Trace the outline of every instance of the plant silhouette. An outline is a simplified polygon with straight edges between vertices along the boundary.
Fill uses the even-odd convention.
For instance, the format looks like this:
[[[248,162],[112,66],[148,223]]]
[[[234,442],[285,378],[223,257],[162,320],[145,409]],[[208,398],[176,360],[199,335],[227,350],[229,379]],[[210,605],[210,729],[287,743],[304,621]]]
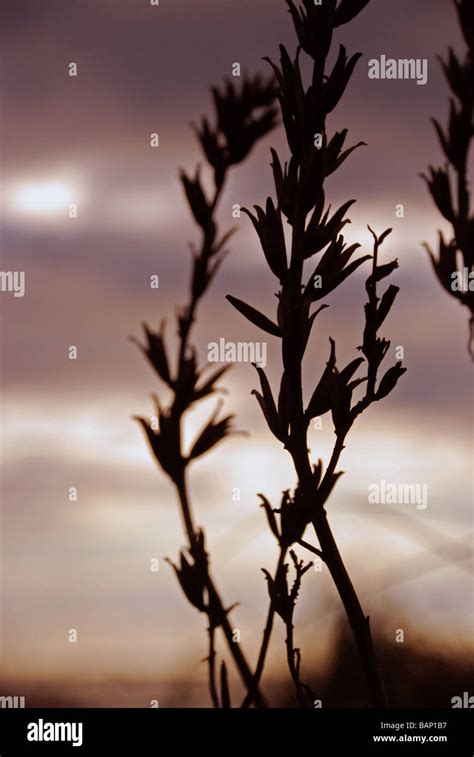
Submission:
[[[163,384],[171,391],[172,399],[166,407],[155,397],[158,429],[152,427],[152,422],[142,417],[137,418],[144,430],[152,452],[162,470],[170,479],[176,490],[188,548],[181,552],[179,564],[172,564],[187,600],[208,618],[209,652],[208,658],[210,691],[214,707],[231,706],[225,663],[220,666],[220,696],[217,681],[215,639],[216,629],[221,628],[244,685],[249,688],[253,686],[253,675],[240,644],[234,641],[229,615],[231,609],[224,604],[210,570],[210,562],[203,529],[196,526],[188,489],[187,478],[191,463],[211,450],[232,432],[232,415],[219,418],[220,404],[196,438],[188,455],[183,452],[183,428],[188,411],[198,403],[219,391],[217,384],[229,366],[208,372],[209,365],[198,367],[197,351],[190,340],[199,305],[215,276],[226,254],[226,246],[234,230],[230,229],[220,236],[216,219],[217,206],[230,169],[245,160],[258,140],[274,128],[278,114],[274,106],[275,92],[272,80],[265,81],[258,75],[252,78],[245,76],[240,88],[229,80],[222,90],[213,87],[214,123],[205,118],[194,129],[212,176],[213,194],[209,198],[203,185],[199,166],[192,177],[181,171],[181,180],[191,213],[201,232],[201,242],[198,250],[192,247],[192,266],[188,300],[177,316],[178,353],[173,371],[165,338],[165,321],[156,332],[144,325],[146,343],[142,345],[135,339]],[[257,690],[255,698],[257,706],[266,706],[263,696]]]
[[[199,167],[192,178],[182,171],[181,179],[194,220],[202,231],[199,251],[194,248],[189,301],[177,314],[178,354],[173,372],[165,340],[164,321],[157,332],[144,325],[146,344],[139,345],[163,383],[172,391],[172,401],[165,407],[156,397],[157,429],[147,419],[139,417],[154,456],[175,487],[188,544],[173,567],[187,600],[208,618],[209,647],[209,686],[214,707],[229,707],[231,703],[225,663],[221,665],[219,688],[216,666],[215,630],[221,626],[247,692],[242,706],[267,706],[259,688],[276,614],[281,618],[286,630],[286,656],[299,707],[312,707],[315,693],[301,678],[301,650],[295,646],[294,612],[303,577],[312,564],[299,559],[293,547],[301,546],[325,562],[333,579],[352,630],[372,705],[386,707],[387,700],[368,621],[340,554],[327,518],[326,505],[341,472],[336,470],[348,434],[358,416],[393,390],[405,369],[398,361],[379,378],[379,370],[391,344],[377,333],[393,305],[399,288],[392,284],[379,296],[377,285],[399,266],[396,260],[380,264],[379,249],[391,228],[378,235],[369,228],[374,239],[372,253],[353,258],[360,244],[346,245],[342,232],[352,199],[333,212],[326,203],[325,182],[362,143],[344,149],[347,128],[328,137],[325,120],[341,99],[360,54],[348,57],[342,44],[332,71],[325,71],[334,31],[357,16],[370,0],[328,0],[321,6],[307,0],[299,7],[286,0],[300,45],[293,60],[281,45],[279,66],[268,60],[276,77],[270,82],[246,78],[239,90],[229,82],[223,91],[212,89],[216,114],[213,126],[205,118],[194,128],[213,175],[214,191],[209,199],[202,184]],[[212,578],[203,530],[195,525],[187,484],[189,463],[208,452],[232,432],[232,416],[219,417],[220,405],[196,438],[187,457],[183,451],[183,424],[188,409],[217,391],[217,384],[227,366],[206,377],[207,366],[198,370],[196,351],[190,338],[199,303],[222,262],[232,230],[219,237],[215,214],[228,169],[246,158],[256,141],[276,125],[275,93],[277,94],[291,158],[283,165],[275,149],[271,150],[276,199],[268,198],[264,209],[256,205],[255,214],[245,209],[257,232],[267,265],[279,282],[277,314],[274,320],[232,295],[227,296],[232,305],[257,327],[281,341],[282,371],[276,403],[264,368],[257,366],[261,390],[254,392],[273,435],[291,455],[297,478],[296,488],[284,492],[278,510],[260,494],[268,524],[280,547],[274,575],[264,569],[270,600],[258,661],[253,674],[239,645],[234,643],[228,613]],[[369,259],[372,267],[366,282],[365,326],[359,356],[342,368],[337,366],[335,342],[331,337],[328,363],[306,403],[302,388],[302,364],[315,320],[327,304],[319,304]],[[320,459],[313,465],[308,454],[308,430],[311,420],[331,412],[336,440],[326,468]],[[306,87],[299,64],[303,52],[311,59],[311,81]],[[304,281],[304,263],[319,254],[319,260],[310,278]],[[318,547],[304,539],[307,526],[314,526]],[[286,218],[292,240],[288,250],[282,219]],[[289,555],[295,577],[289,584]],[[356,376],[364,363],[367,375]]]
[[[436,206],[443,217],[451,224],[453,235],[449,241],[445,239],[443,233],[439,231],[438,256],[425,244],[437,277],[443,288],[470,311],[468,351],[474,361],[474,216],[471,209],[468,176],[468,155],[474,135],[474,4],[469,0],[454,0],[463,36],[468,48],[464,60],[460,60],[450,47],[447,60],[439,59],[452,94],[448,126],[445,132],[436,120],[432,119],[439,141],[447,162],[443,168],[429,167],[429,176],[423,176]]]
[[[277,510],[260,494],[270,528],[280,546],[275,576],[266,571],[270,603],[252,689],[242,704],[247,707],[256,693],[263,670],[275,613],[284,621],[288,664],[300,707],[312,707],[314,693],[300,679],[301,651],[294,644],[293,612],[301,580],[307,568],[290,547],[301,545],[324,561],[337,589],[353,633],[372,705],[385,708],[387,700],[368,621],[339,551],[327,517],[326,505],[341,472],[336,470],[348,433],[359,415],[392,392],[405,369],[398,361],[379,378],[378,372],[391,343],[377,334],[394,302],[399,288],[391,284],[380,297],[376,286],[397,268],[397,260],[380,264],[379,250],[390,229],[378,236],[371,230],[374,239],[373,254],[353,258],[360,244],[346,245],[342,232],[352,199],[333,212],[326,202],[325,179],[339,169],[357,145],[344,149],[347,128],[328,137],[325,119],[339,103],[361,53],[349,57],[341,44],[334,67],[329,72],[325,69],[335,30],[358,16],[369,0],[326,0],[319,5],[307,0],[299,7],[291,0],[286,0],[300,45],[293,59],[281,44],[279,66],[268,59],[276,77],[280,107],[290,155],[283,167],[277,151],[271,150],[276,200],[268,198],[264,209],[256,206],[254,214],[247,210],[260,242],[267,265],[279,284],[277,313],[273,320],[250,305],[229,294],[229,302],[258,328],[280,341],[282,369],[276,402],[268,378],[262,367],[256,366],[262,391],[255,393],[271,433],[291,456],[297,477],[295,490],[285,492]],[[303,390],[302,366],[312,328],[325,303],[312,310],[368,260],[372,259],[371,272],[366,281],[365,327],[359,349],[362,355],[341,368],[337,366],[335,341],[331,338],[328,363],[306,403]],[[308,429],[312,419],[331,412],[336,444],[325,470],[321,460],[312,465],[308,451]],[[310,83],[306,86],[300,65],[303,52],[311,61]],[[319,544],[315,547],[303,538],[308,525],[312,525]],[[311,276],[305,281],[304,264],[320,254]],[[292,589],[288,583],[289,565],[284,561],[289,553],[296,573]],[[287,245],[283,223],[285,218],[292,238]],[[356,388],[365,389],[358,400],[353,399]],[[355,377],[364,363],[366,375]]]

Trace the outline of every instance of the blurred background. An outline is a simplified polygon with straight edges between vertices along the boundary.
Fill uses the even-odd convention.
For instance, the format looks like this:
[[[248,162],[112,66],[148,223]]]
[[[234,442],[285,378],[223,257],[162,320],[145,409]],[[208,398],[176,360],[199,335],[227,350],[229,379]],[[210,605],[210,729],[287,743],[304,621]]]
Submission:
[[[205,621],[186,602],[165,557],[175,558],[184,543],[173,490],[155,466],[133,414],[154,415],[150,394],[158,389],[154,375],[128,336],[139,335],[143,319],[155,326],[186,298],[189,257],[188,243],[197,237],[177,179],[178,166],[191,170],[201,158],[189,123],[212,110],[208,88],[230,74],[234,61],[250,73],[267,70],[263,55],[277,59],[280,41],[295,51],[295,38],[284,0],[162,0],[157,8],[142,0],[2,0],[0,54],[1,267],[26,273],[26,296],[0,293],[1,424],[0,695],[26,696],[26,706],[151,706],[208,706]],[[345,472],[331,498],[328,515],[379,644],[393,704],[446,706],[472,684],[472,368],[467,353],[467,313],[439,287],[421,242],[435,245],[440,220],[419,174],[442,160],[429,117],[447,121],[448,94],[436,55],[463,49],[454,9],[448,0],[373,0],[357,19],[335,35],[351,52],[364,52],[345,95],[329,123],[331,130],[349,127],[348,144],[365,141],[328,184],[332,207],[356,197],[346,237],[371,252],[367,223],[379,232],[393,225],[382,254],[401,263],[392,280],[402,289],[382,332],[403,349],[408,370],[389,399],[372,407],[353,429],[340,465]],[[198,523],[205,525],[214,573],[227,603],[240,602],[232,617],[250,661],[256,658],[268,601],[262,566],[273,570],[277,552],[255,494],[262,491],[276,507],[282,490],[296,483],[288,456],[274,442],[250,392],[257,385],[250,365],[237,363],[226,376],[227,405],[249,437],[233,437],[192,469],[192,495]],[[272,190],[269,147],[288,153],[280,130],[269,136],[233,174],[219,207],[222,228],[238,224],[231,251],[202,307],[196,338],[204,362],[209,341],[248,341],[262,338],[223,298],[227,292],[274,313],[274,285],[247,217],[232,219],[232,205],[262,203]],[[302,675],[326,705],[365,705],[365,692],[336,592],[325,568],[307,574],[297,611],[297,644],[303,652]],[[307,360],[305,386],[311,392],[328,357],[329,335],[335,338],[341,364],[353,358],[362,339],[365,266],[328,299],[329,308],[318,318]],[[281,623],[277,621],[263,687],[272,704],[295,705],[287,674]],[[380,57],[428,58],[428,82],[367,79],[368,60]],[[382,481],[428,485],[428,506],[368,504],[368,485]],[[311,433],[311,456],[328,461],[334,434],[328,415]],[[279,375],[278,345],[268,338],[268,373],[275,383]],[[208,404],[189,419],[189,440],[212,406]],[[236,703],[242,691],[230,662],[232,692]],[[150,133],[159,133],[160,148],[150,149]],[[69,203],[77,203],[77,219],[68,218]],[[152,274],[159,275],[159,290],[149,289]],[[68,630],[77,629],[78,643],[68,643]],[[68,360],[69,346],[77,346],[78,360]],[[77,487],[77,502],[68,501],[69,487]],[[77,63],[78,77],[68,76],[69,63]],[[159,559],[159,572],[149,570],[153,558]],[[404,643],[395,640],[398,629],[404,630]],[[395,217],[400,203],[405,217]]]

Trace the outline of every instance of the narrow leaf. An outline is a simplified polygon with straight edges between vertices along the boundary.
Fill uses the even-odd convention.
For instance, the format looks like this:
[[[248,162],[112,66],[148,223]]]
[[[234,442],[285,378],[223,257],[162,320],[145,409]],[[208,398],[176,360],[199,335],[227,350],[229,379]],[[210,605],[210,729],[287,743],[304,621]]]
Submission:
[[[263,314],[251,306],[237,298],[227,294],[226,298],[237,310],[255,325],[264,331],[272,335],[281,337],[281,332],[280,328]]]
[[[264,508],[267,519],[270,529],[278,541],[280,541],[280,535],[274,511],[266,497],[262,494],[258,494],[258,495],[262,501],[260,507]]]

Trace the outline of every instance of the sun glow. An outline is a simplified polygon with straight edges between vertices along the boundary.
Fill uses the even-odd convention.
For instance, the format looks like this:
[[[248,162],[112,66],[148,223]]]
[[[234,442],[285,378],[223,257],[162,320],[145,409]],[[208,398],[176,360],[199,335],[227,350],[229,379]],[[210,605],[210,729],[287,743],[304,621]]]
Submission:
[[[47,215],[66,210],[70,204],[77,201],[77,195],[72,186],[64,181],[55,180],[53,181],[31,182],[18,185],[13,191],[11,197],[11,205],[15,210],[25,213],[39,215]]]

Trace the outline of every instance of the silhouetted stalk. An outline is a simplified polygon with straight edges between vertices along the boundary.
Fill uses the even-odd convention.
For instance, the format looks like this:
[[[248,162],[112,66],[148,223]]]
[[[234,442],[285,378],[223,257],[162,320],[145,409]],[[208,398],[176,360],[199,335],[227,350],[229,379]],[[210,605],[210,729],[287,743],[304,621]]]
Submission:
[[[383,708],[389,706],[380,669],[376,657],[370,629],[369,617],[365,615],[332,533],[324,508],[320,508],[314,517],[312,523],[320,545],[323,557],[342,601],[357,647],[373,706]],[[308,456],[307,424],[304,423],[304,417],[301,372],[301,362],[293,359],[294,352],[291,345],[291,326],[287,333],[290,344],[285,344],[285,332],[283,332],[283,354],[290,356],[284,368],[290,377],[291,387],[291,394],[294,400],[293,410],[296,418],[290,451],[301,487],[303,498],[310,502],[314,501],[318,496],[314,486],[312,471]],[[346,434],[341,434],[337,437],[328,467],[319,488],[324,493],[329,486],[344,447]],[[373,398],[376,378],[376,367],[369,364],[367,388],[367,397]],[[377,298],[369,301],[370,322],[375,322]],[[378,244],[376,239],[374,246],[373,265],[373,273],[376,271]],[[302,284],[300,267],[295,266],[300,288]]]
[[[209,626],[208,630],[209,640],[209,654],[208,658],[209,674],[209,685],[211,698],[214,708],[219,708],[219,700],[215,675],[215,660],[216,656],[215,647],[215,630],[214,626]]]
[[[273,606],[273,603],[270,602],[268,610],[267,617],[263,633],[262,643],[260,649],[254,674],[253,675],[252,683],[242,703],[241,708],[248,708],[252,703],[255,698],[256,691],[259,686],[265,663],[272,632],[275,613]]]
[[[398,362],[388,370],[377,385],[378,370],[391,343],[376,333],[390,311],[399,289],[391,284],[378,301],[376,283],[392,273],[398,265],[396,260],[379,266],[377,258],[378,249],[390,230],[378,237],[374,234],[374,255],[365,255],[349,262],[358,245],[346,246],[341,230],[348,221],[345,215],[353,200],[345,203],[330,217],[330,207],[325,211],[324,182],[358,145],[342,151],[348,129],[337,132],[329,140],[326,130],[326,117],[336,106],[342,96],[360,54],[348,58],[342,44],[332,72],[326,73],[326,62],[335,28],[351,21],[367,4],[369,0],[326,0],[319,6],[307,0],[298,9],[292,0],[287,0],[300,45],[293,61],[284,46],[280,45],[280,67],[267,59],[274,71],[278,85],[278,95],[291,158],[283,167],[276,151],[272,149],[272,166],[277,202],[268,197],[265,209],[255,205],[256,215],[246,210],[259,237],[267,264],[280,283],[276,323],[249,304],[229,295],[230,303],[257,327],[281,340],[282,372],[277,404],[265,371],[256,365],[262,391],[255,393],[271,432],[290,454],[297,474],[297,485],[294,493],[284,492],[280,510],[275,510],[264,500],[268,523],[281,548],[303,543],[305,528],[312,522],[320,548],[309,546],[326,564],[342,601],[356,643],[372,706],[387,707],[387,699],[373,644],[369,625],[328,523],[325,505],[340,474],[336,469],[347,434],[358,415],[391,392],[406,369]],[[327,365],[305,409],[302,375],[302,363],[315,318],[325,305],[310,313],[311,306],[337,288],[362,264],[372,257],[372,271],[366,282],[365,328],[359,357],[340,370],[336,366],[335,342],[330,338],[331,350]],[[273,578],[266,572],[272,609],[281,617],[287,629],[287,653],[291,676],[296,687],[300,705],[305,706],[310,689],[301,684],[299,674],[301,654],[293,648],[293,612],[302,575],[307,570],[290,550],[296,572],[295,584],[290,592],[286,581],[287,565]],[[336,440],[324,477],[322,462],[312,465],[308,456],[308,430],[311,419],[331,411]],[[305,89],[299,61],[302,49],[312,60],[311,85]],[[308,282],[303,282],[304,262],[323,250],[323,255]],[[352,406],[353,390],[367,381],[364,398]],[[288,261],[287,244],[283,229],[283,215],[291,228],[291,248]],[[350,381],[365,359],[368,376]],[[268,645],[268,631],[264,636],[265,650]],[[280,524],[274,517],[280,512]]]
[[[287,657],[288,667],[290,671],[290,674],[296,689],[298,701],[301,707],[306,708],[310,708],[311,704],[303,692],[299,677],[299,671],[295,662],[296,652],[294,645],[294,626],[291,622],[286,625],[286,636],[285,643],[287,651]]]
[[[216,626],[221,626],[229,648],[244,685],[248,688],[253,688],[253,674],[241,649],[240,644],[235,642],[233,638],[233,630],[228,618],[230,610],[226,610],[216,587],[206,565],[204,580],[205,587],[208,593],[209,605],[212,609],[211,615]],[[193,526],[193,518],[184,475],[182,479],[177,485],[178,496],[191,554],[195,548],[197,533]],[[259,707],[265,707],[266,703],[262,695],[257,691],[254,698]]]
[[[224,91],[212,90],[216,114],[214,127],[205,117],[195,131],[213,176],[214,188],[210,200],[201,182],[199,166],[193,178],[181,171],[181,179],[192,215],[201,230],[202,238],[199,251],[192,247],[193,261],[188,302],[177,316],[178,346],[175,372],[171,369],[164,336],[164,322],[156,333],[144,326],[147,344],[140,346],[161,380],[172,393],[172,401],[164,408],[156,397],[158,430],[144,418],[138,418],[145,432],[155,458],[176,489],[184,529],[187,539],[187,551],[180,552],[180,566],[172,564],[185,596],[194,607],[207,615],[209,639],[209,685],[213,705],[219,706],[215,670],[215,629],[221,627],[241,679],[247,689],[253,686],[253,676],[239,643],[233,639],[233,630],[228,618],[231,608],[225,607],[209,570],[209,559],[203,530],[196,527],[187,487],[187,470],[192,461],[205,454],[231,433],[232,415],[217,421],[220,406],[200,432],[186,456],[183,443],[183,422],[189,410],[198,402],[209,397],[219,390],[216,384],[228,367],[216,369],[210,377],[203,377],[208,365],[198,370],[196,352],[191,342],[191,335],[199,304],[213,279],[226,253],[225,246],[232,233],[232,228],[219,239],[215,213],[230,168],[245,159],[257,141],[274,127],[276,120],[273,85],[257,76],[252,79],[244,78],[239,92],[229,81]],[[230,706],[230,694],[225,664],[221,668],[221,707]],[[267,706],[258,689],[255,693],[255,703],[261,707]]]
[[[285,643],[287,652],[287,660],[289,671],[295,687],[299,704],[303,708],[313,708],[314,695],[310,688],[301,682],[300,676],[301,654],[300,649],[294,647],[294,632],[293,615],[297,597],[301,584],[301,579],[304,574],[313,564],[309,563],[305,566],[303,561],[298,561],[295,552],[290,552],[296,571],[296,578],[290,594],[293,598],[291,607],[291,611],[285,619],[286,633]]]
[[[252,683],[245,698],[242,703],[241,707],[246,708],[251,705],[255,697],[263,672],[269,645],[273,628],[273,624],[275,612],[272,600],[269,605],[266,622],[264,628],[262,642],[259,653],[256,667],[253,676]],[[277,581],[279,575],[283,568],[284,562],[286,555],[286,546],[280,550],[277,567],[275,573],[275,581]]]
[[[437,120],[431,119],[447,162],[442,169],[429,166],[430,176],[423,176],[432,197],[440,213],[451,224],[453,235],[447,242],[440,231],[437,258],[428,245],[424,245],[430,256],[433,267],[439,281],[445,290],[470,311],[468,349],[471,359],[474,360],[474,218],[470,209],[469,181],[467,173],[469,150],[474,137],[474,6],[471,0],[454,0],[462,33],[468,49],[464,60],[460,60],[450,47],[447,61],[440,59],[444,73],[452,94],[448,127],[444,132]]]

